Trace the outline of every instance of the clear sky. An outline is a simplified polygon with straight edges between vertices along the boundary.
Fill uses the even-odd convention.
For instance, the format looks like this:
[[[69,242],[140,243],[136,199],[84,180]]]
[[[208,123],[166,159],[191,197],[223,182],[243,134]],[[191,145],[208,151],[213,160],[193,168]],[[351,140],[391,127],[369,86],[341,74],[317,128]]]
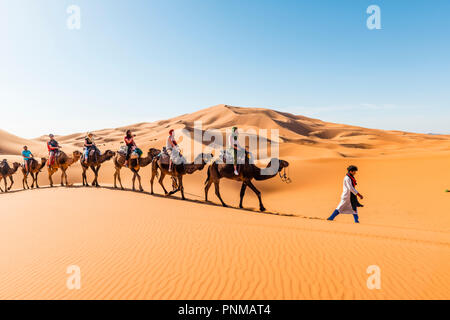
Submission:
[[[149,0],[145,1],[85,0],[0,0],[0,87],[1,129],[29,138],[49,133],[62,134],[113,127],[134,123],[164,119],[221,103],[239,106],[266,107],[319,118],[323,120],[386,129],[396,129],[420,132],[450,133],[450,0],[392,0],[314,0]],[[368,30],[366,8],[373,3],[381,8],[381,30]],[[67,7],[73,4],[81,8],[81,30],[70,30],[67,26]]]

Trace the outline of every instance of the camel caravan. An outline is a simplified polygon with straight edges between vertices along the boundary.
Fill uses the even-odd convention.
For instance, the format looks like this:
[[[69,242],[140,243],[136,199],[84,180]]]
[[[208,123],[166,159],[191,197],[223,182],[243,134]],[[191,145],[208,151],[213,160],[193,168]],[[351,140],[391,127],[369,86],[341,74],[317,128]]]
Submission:
[[[122,167],[128,168],[132,173],[132,191],[136,190],[135,183],[137,178],[139,191],[144,191],[141,181],[140,169],[151,165],[151,176],[150,183],[152,196],[154,194],[153,185],[156,177],[166,196],[181,192],[181,198],[185,200],[183,176],[206,169],[207,176],[204,187],[205,201],[208,202],[208,192],[212,184],[214,184],[216,196],[224,207],[227,207],[220,194],[220,180],[224,178],[242,182],[239,207],[243,209],[243,200],[247,187],[257,195],[261,212],[266,210],[262,202],[261,193],[252,182],[252,180],[260,181],[267,180],[279,175],[284,182],[290,182],[285,172],[281,174],[290,164],[286,161],[273,158],[265,168],[258,167],[253,163],[251,153],[239,145],[237,127],[233,127],[230,137],[230,149],[222,151],[218,159],[213,160],[213,153],[201,153],[196,156],[194,162],[190,163],[185,160],[175,139],[174,130],[170,130],[166,143],[162,150],[150,148],[145,156],[135,143],[131,130],[127,130],[123,146],[116,152],[108,149],[103,153],[98,149],[94,141],[92,133],[88,133],[84,140],[84,152],[74,151],[70,154],[66,154],[55,139],[54,135],[50,133],[47,145],[49,154],[48,158],[41,158],[40,161],[36,160],[30,150],[25,145],[22,152],[23,164],[16,162],[10,165],[5,158],[0,164],[0,192],[9,192],[14,184],[13,175],[20,169],[23,175],[22,184],[24,189],[39,188],[38,175],[46,167],[48,174],[50,188],[54,186],[52,177],[59,169],[61,173],[61,186],[69,186],[67,171],[69,167],[79,161],[82,169],[82,186],[89,186],[86,173],[90,169],[95,174],[91,186],[100,187],[98,180],[100,167],[107,161],[112,161],[114,166],[114,188],[118,189],[117,182],[124,191],[120,175]],[[163,183],[165,176],[171,177],[172,191],[167,191]],[[28,183],[28,175],[32,180],[31,187]],[[4,190],[1,186],[2,180],[4,181]],[[8,187],[8,178],[11,182]]]

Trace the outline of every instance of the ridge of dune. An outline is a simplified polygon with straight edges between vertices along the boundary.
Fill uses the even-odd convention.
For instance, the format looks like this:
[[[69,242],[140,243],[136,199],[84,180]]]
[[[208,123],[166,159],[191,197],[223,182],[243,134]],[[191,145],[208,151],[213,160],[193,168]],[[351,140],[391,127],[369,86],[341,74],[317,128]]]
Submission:
[[[39,143],[33,140],[25,139],[12,134],[0,129],[0,155],[7,155],[20,154],[23,146],[26,145],[32,147],[38,147]]]
[[[250,108],[238,107],[221,104],[172,118],[149,123],[144,122],[118,128],[98,130],[94,132],[101,147],[117,150],[123,138],[124,131],[130,127],[137,135],[136,141],[144,148],[164,145],[167,134],[168,128],[193,130],[195,121],[201,121],[203,130],[215,129],[223,132],[233,126],[237,126],[243,131],[251,129],[278,129],[282,149],[284,143],[293,154],[297,154],[309,158],[335,157],[340,158],[353,158],[387,156],[395,156],[399,154],[420,154],[426,151],[440,152],[450,150],[450,135],[432,135],[395,131],[372,129],[349,125],[326,122],[320,120],[264,108]],[[0,135],[4,138],[0,149],[0,154],[19,154],[23,144],[27,143],[40,153],[45,154],[45,137],[29,140],[24,139],[14,136],[2,131]],[[85,133],[75,133],[68,135],[58,136],[58,140],[70,150],[82,147]]]

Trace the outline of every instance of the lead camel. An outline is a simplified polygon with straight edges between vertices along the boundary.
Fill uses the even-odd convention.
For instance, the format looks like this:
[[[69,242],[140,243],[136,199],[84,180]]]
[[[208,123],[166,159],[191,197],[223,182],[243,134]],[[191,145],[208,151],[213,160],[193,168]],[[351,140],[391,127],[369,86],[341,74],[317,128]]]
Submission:
[[[208,192],[213,182],[215,186],[215,192],[224,207],[227,207],[220,194],[220,179],[225,178],[242,182],[240,194],[240,202],[239,207],[243,209],[243,200],[247,186],[254,191],[258,198],[261,212],[266,210],[262,202],[261,193],[252,182],[252,180],[262,181],[270,179],[276,176],[284,168],[288,167],[289,163],[286,161],[273,158],[269,163],[266,168],[260,168],[253,164],[248,163],[248,160],[243,164],[238,165],[239,169],[239,173],[237,176],[234,172],[234,168],[233,164],[219,163],[216,161],[208,167],[207,176],[205,183],[205,201],[208,201]]]

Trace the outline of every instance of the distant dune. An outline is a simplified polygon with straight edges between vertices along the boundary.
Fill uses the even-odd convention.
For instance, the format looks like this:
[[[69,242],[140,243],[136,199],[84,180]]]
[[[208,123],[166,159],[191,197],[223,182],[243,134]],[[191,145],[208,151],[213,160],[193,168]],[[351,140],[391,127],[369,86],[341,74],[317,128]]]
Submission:
[[[450,151],[450,135],[433,135],[371,129],[341,124],[337,124],[268,109],[235,107],[226,105],[217,105],[191,114],[187,114],[170,119],[149,123],[145,122],[124,127],[94,131],[98,144],[117,149],[123,138],[125,129],[132,129],[137,135],[136,141],[144,148],[163,145],[169,128],[193,130],[195,121],[202,121],[203,130],[216,129],[223,131],[237,125],[241,130],[256,129],[279,129],[281,148],[285,151],[295,155],[298,150],[298,159],[329,157],[373,157],[390,155],[395,156],[406,154],[410,155],[414,154],[419,155],[426,151]],[[18,154],[24,144],[28,144],[37,149],[42,153],[46,153],[45,144],[46,136],[31,140],[22,139],[0,130],[0,137],[2,141],[0,148],[0,154],[12,155]],[[81,148],[86,132],[57,137],[58,141],[68,148]]]
[[[237,125],[240,129],[278,129],[280,136],[280,158],[289,161],[292,184],[284,184],[279,177],[254,183],[261,192],[268,214],[259,214],[256,195],[248,190],[243,204],[248,210],[238,210],[240,184],[232,181],[221,181],[221,190],[224,201],[235,208],[221,208],[212,189],[209,196],[213,204],[203,203],[205,170],[186,177],[184,184],[188,201],[181,201],[178,194],[170,198],[163,197],[161,187],[155,183],[156,197],[143,193],[79,187],[82,172],[78,163],[68,170],[69,180],[75,187],[22,191],[21,172],[15,174],[14,192],[0,195],[2,210],[0,217],[0,246],[4,254],[0,264],[0,298],[24,299],[29,298],[160,299],[450,299],[450,194],[444,191],[450,188],[450,136],[378,130],[328,122],[271,110],[219,105],[171,119],[95,131],[97,144],[102,151],[118,149],[127,128],[137,133],[136,142],[143,150],[164,145],[169,128],[193,130],[195,121],[202,121],[203,129],[225,130]],[[358,188],[365,197],[360,213],[361,225],[354,225],[350,216],[340,216],[333,224],[325,220],[338,204],[346,167],[351,164],[359,166]],[[22,145],[28,145],[36,156],[47,156],[46,137],[28,140],[0,131],[0,154],[11,161],[18,161]],[[72,264],[80,265],[83,274],[82,291],[70,291],[65,288],[66,267]],[[85,132],[56,137],[66,151],[81,150]],[[368,265],[379,265],[382,273],[382,289],[373,291],[366,287]],[[113,183],[113,166],[111,161],[102,165],[99,182],[108,187]],[[149,191],[150,166],[140,170],[145,191]],[[128,189],[131,185],[131,175],[128,169],[122,169],[122,181]],[[45,169],[39,179],[41,186],[49,185]]]

